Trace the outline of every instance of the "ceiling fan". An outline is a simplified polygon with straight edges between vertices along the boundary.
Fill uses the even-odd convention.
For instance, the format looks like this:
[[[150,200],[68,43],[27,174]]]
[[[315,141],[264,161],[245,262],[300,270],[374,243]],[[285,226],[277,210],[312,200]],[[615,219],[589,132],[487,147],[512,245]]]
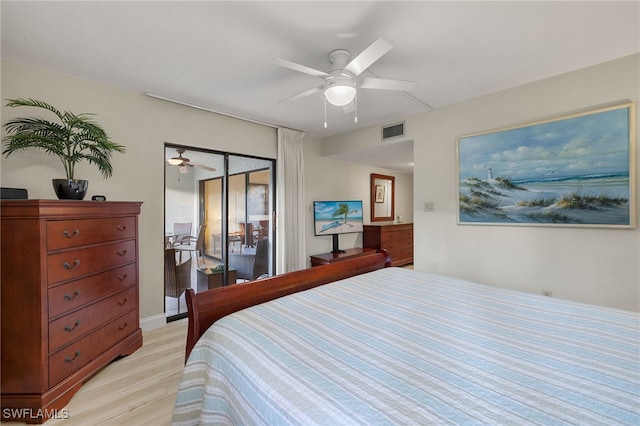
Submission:
[[[352,111],[351,105],[355,98],[358,89],[375,89],[405,91],[412,91],[415,87],[416,83],[412,81],[396,80],[366,77],[358,84],[357,77],[385,54],[394,46],[380,37],[351,61],[351,54],[348,50],[340,49],[329,52],[329,60],[332,65],[330,72],[325,72],[279,58],[272,60],[271,63],[280,66],[326,80],[324,84],[287,98],[280,102],[285,102],[299,99],[322,91],[326,100],[334,106],[343,106],[346,112]]]
[[[216,169],[212,167],[206,166],[199,163],[191,162],[189,158],[183,157],[182,155],[186,150],[182,148],[177,148],[176,150],[179,155],[177,157],[173,157],[167,160],[167,163],[171,165],[178,166],[181,173],[188,173],[188,167],[197,167],[206,170],[211,171],[215,171]]]

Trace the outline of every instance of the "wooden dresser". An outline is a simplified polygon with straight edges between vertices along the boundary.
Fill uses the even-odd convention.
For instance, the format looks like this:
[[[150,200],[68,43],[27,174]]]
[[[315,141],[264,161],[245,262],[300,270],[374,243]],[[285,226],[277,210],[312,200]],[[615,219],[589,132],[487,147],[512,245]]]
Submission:
[[[369,225],[364,225],[363,244],[364,247],[379,249],[386,249],[392,260],[392,266],[401,266],[413,263],[413,223],[407,223],[405,224]]]
[[[1,228],[1,388],[2,417],[40,424],[65,406],[84,381],[119,356],[131,354],[142,345],[142,334],[139,325],[138,255],[138,218],[141,202],[64,201],[60,200],[2,200],[0,206]]]

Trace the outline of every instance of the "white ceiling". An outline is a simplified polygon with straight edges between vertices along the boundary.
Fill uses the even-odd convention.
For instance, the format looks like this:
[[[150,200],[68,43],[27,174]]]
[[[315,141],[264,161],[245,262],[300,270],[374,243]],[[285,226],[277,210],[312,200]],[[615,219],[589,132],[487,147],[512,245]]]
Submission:
[[[320,138],[375,124],[390,123],[407,116],[639,52],[640,48],[640,1],[572,1],[566,2],[520,1],[308,2],[141,1],[137,2],[3,1],[1,5],[2,58],[108,83],[141,93],[150,92],[224,113],[274,125],[297,129]],[[369,68],[377,77],[417,81],[417,87],[409,96],[401,92],[362,89],[358,95],[358,124],[339,107],[327,106],[328,129],[323,127],[324,104],[320,93],[287,104],[278,101],[321,84],[323,80],[270,64],[271,59],[282,58],[320,70],[329,71],[328,52],[342,47],[356,55],[379,37],[391,42],[395,47]],[[401,149],[372,154],[368,159],[361,152],[359,161],[390,168],[405,169],[412,156],[412,144],[404,144]]]

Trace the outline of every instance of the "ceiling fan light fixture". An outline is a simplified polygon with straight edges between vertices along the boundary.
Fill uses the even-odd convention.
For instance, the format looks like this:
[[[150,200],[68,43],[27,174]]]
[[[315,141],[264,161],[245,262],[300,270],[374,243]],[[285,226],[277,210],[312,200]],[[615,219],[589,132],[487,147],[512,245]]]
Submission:
[[[324,95],[328,102],[335,106],[343,106],[352,102],[356,94],[356,89],[354,86],[354,80],[350,78],[338,78],[327,81],[325,86]]]
[[[178,165],[182,164],[183,160],[182,158],[175,157],[167,160],[170,165]]]

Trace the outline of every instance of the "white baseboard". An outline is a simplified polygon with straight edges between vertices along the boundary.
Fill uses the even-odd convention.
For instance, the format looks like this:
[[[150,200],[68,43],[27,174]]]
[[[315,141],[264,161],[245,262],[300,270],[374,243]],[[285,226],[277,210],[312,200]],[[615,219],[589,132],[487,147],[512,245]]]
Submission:
[[[143,332],[152,330],[167,325],[167,319],[165,313],[157,315],[140,319],[140,326]]]

